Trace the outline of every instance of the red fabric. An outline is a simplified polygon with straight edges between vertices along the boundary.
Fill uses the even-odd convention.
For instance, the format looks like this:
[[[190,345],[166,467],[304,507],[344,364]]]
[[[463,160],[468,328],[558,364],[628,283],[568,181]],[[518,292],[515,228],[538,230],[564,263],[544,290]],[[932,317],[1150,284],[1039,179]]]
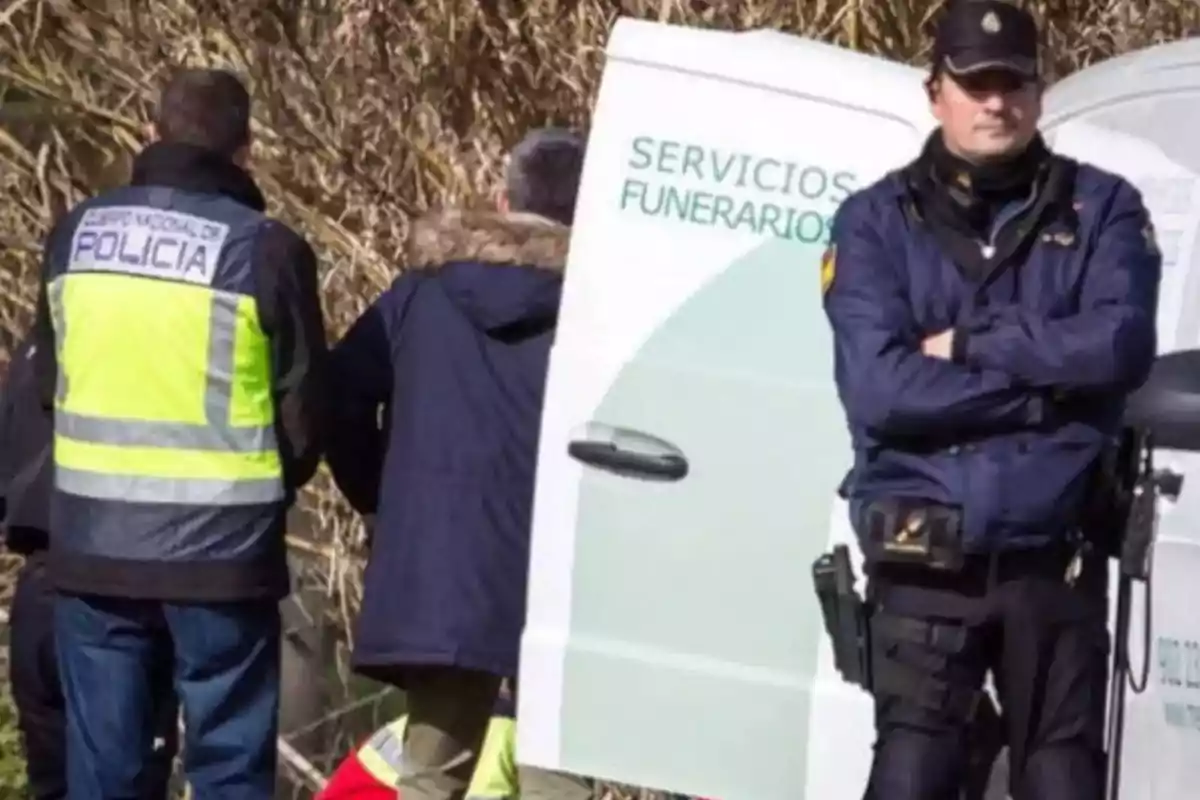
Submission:
[[[338,767],[323,790],[316,796],[315,800],[396,800],[397,796],[396,790],[376,780],[362,765],[357,756],[357,752],[345,759]]]

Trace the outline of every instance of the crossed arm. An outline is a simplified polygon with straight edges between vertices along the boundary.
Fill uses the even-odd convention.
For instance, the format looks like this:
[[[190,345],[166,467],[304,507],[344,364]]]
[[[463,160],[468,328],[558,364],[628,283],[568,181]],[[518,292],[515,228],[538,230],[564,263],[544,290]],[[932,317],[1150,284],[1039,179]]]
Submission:
[[[990,310],[958,327],[929,336],[918,327],[903,285],[877,229],[878,214],[865,195],[855,196],[842,205],[834,221],[833,238],[837,256],[837,275],[826,292],[824,306],[833,330],[838,391],[851,421],[881,434],[904,435],[1033,426],[1044,420],[1052,391],[1132,389],[1145,380],[1155,353],[1155,316],[1162,261],[1148,234],[1148,216],[1135,189],[1122,181],[1113,197],[1082,287],[1079,312],[1052,320],[1011,305]]]

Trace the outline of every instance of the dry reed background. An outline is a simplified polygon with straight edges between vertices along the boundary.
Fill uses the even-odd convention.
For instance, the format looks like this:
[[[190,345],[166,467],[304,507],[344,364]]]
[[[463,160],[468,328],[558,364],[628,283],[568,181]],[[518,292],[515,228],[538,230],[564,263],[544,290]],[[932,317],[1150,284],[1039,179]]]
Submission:
[[[320,253],[329,333],[336,337],[402,265],[398,256],[410,216],[431,206],[485,201],[499,174],[503,154],[529,127],[551,123],[587,127],[607,31],[619,14],[732,30],[770,26],[917,63],[924,57],[923,27],[940,4],[934,0],[624,0],[154,0],[9,0],[0,13],[0,327],[6,338],[22,330],[31,317],[40,239],[56,213],[88,193],[122,181],[162,80],[176,64],[234,67],[250,79],[256,103],[255,170],[275,213],[304,231]],[[1043,0],[1027,3],[1046,24],[1046,61],[1052,77],[1127,50],[1200,32],[1200,3],[1195,0]],[[303,497],[309,519],[294,532],[294,545],[319,563],[342,622],[351,616],[358,597],[358,526],[323,476]]]

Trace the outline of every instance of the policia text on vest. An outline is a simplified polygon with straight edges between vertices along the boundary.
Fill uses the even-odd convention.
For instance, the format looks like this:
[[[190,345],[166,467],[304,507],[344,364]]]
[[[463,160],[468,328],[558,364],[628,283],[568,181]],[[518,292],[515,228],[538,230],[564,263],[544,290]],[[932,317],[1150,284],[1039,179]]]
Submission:
[[[92,209],[85,213],[74,236],[71,253],[71,264],[101,270],[131,273],[178,280],[211,286],[220,251],[229,233],[228,225],[176,212],[140,207]]]

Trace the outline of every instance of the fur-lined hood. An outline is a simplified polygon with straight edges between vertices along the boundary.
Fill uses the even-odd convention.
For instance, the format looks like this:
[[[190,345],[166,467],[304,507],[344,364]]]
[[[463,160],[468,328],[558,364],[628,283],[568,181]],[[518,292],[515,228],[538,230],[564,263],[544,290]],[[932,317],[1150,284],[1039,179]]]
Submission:
[[[408,245],[407,268],[436,280],[449,298],[476,327],[488,333],[541,330],[556,318],[571,229],[539,215],[490,212],[446,211],[425,216],[414,223]]]
[[[570,228],[537,214],[455,210],[432,213],[414,222],[408,245],[407,267],[413,269],[438,269],[450,263],[461,262],[502,265],[519,265],[561,272],[565,268]]]

